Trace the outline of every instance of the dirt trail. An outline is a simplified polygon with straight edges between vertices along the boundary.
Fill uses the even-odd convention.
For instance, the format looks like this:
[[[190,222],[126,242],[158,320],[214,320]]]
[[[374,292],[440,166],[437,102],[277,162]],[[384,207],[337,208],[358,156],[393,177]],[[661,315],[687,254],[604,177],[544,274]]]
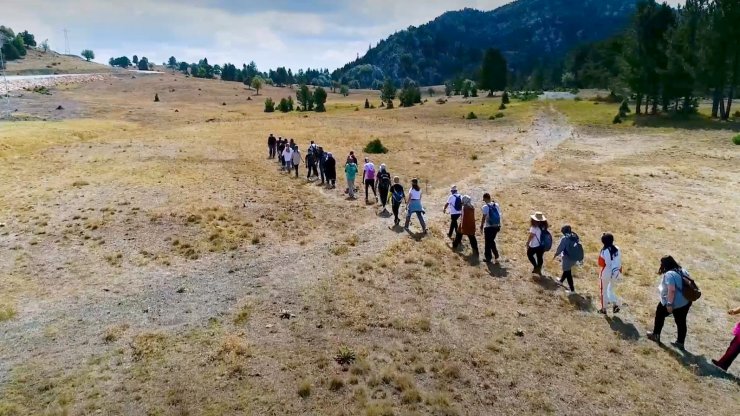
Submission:
[[[353,229],[359,239],[346,255],[339,257],[330,253],[329,248],[344,242],[347,236],[340,233],[313,240],[308,246],[286,245],[274,251],[269,247],[250,246],[234,256],[227,254],[212,254],[195,261],[181,261],[166,269],[152,269],[142,272],[137,270],[139,281],[147,282],[146,287],[137,291],[107,289],[82,299],[76,298],[60,303],[40,303],[32,308],[41,312],[5,323],[0,349],[4,357],[0,362],[0,384],[7,382],[11,367],[41,354],[50,362],[75,360],[104,351],[106,347],[102,340],[102,333],[108,326],[125,322],[130,325],[132,333],[149,330],[181,331],[190,327],[203,325],[211,318],[225,315],[234,310],[241,299],[252,298],[263,304],[271,303],[276,315],[280,310],[300,303],[302,290],[334,275],[349,261],[357,262],[375,257],[381,250],[400,238],[421,238],[417,235],[391,231],[392,218],[381,218],[369,212],[377,212],[377,206],[365,208],[365,213]],[[523,178],[530,174],[535,160],[571,136],[574,132],[562,116],[551,107],[536,116],[529,131],[518,139],[520,145],[510,151],[502,158],[487,165],[480,174],[486,186],[500,185]],[[427,224],[446,224],[447,218],[437,206],[448,190],[439,189],[425,196]],[[309,190],[336,199],[337,204],[363,203],[346,201],[336,190],[330,191],[313,185]],[[486,190],[481,187],[465,187],[465,179],[457,183],[478,202]],[[60,326],[60,332],[51,340],[45,333],[45,327]],[[253,336],[257,337],[270,330],[261,326]],[[275,168],[273,161],[264,161],[266,170]],[[412,219],[412,228],[418,229],[417,219]],[[279,175],[278,180],[290,180]],[[343,186],[340,180],[337,189]]]

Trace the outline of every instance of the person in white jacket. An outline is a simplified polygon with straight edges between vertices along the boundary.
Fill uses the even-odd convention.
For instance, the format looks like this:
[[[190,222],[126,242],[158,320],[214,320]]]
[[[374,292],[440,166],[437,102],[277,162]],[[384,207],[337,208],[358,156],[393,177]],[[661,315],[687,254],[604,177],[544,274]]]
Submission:
[[[285,161],[285,170],[290,174],[293,168],[292,165],[292,157],[293,149],[289,146],[285,146],[285,147],[282,153],[283,160]]]
[[[599,256],[598,263],[600,267],[599,277],[600,277],[601,308],[598,312],[602,314],[606,314],[608,305],[613,305],[613,313],[619,313],[622,301],[615,294],[614,289],[621,277],[622,267],[621,252],[618,247],[614,244],[614,236],[608,233],[604,233],[601,238],[603,246]]]

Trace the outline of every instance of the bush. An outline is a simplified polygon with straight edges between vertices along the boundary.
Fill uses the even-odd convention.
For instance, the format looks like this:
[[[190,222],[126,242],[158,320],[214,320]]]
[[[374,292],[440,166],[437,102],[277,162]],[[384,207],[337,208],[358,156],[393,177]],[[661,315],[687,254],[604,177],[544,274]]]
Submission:
[[[370,104],[368,99],[366,98],[364,106],[365,109],[369,109],[370,108]]]
[[[734,118],[740,118],[740,110],[736,111],[734,113]]]
[[[157,93],[155,93],[154,102],[160,102],[160,100]]]
[[[472,119],[476,119],[478,118],[475,113],[471,111],[471,113],[470,111],[466,117],[466,119],[470,120]]]
[[[612,122],[614,124],[621,124],[622,122],[622,120],[619,114],[616,114]]]
[[[505,116],[504,113],[500,112],[499,112],[495,114],[495,118],[503,118]]]
[[[631,111],[631,109],[629,107],[627,100],[623,100],[620,106],[619,111],[619,115],[622,117],[626,117],[628,113],[632,112]]]
[[[574,101],[579,102],[583,100],[581,97],[577,96],[574,99]]]
[[[504,91],[503,95],[502,96],[502,104],[509,104],[510,102],[510,100],[509,95],[507,91]]]
[[[278,105],[278,110],[284,113],[291,111],[289,110],[289,106],[288,101],[286,98],[282,98],[280,101],[280,103]]]
[[[265,105],[264,112],[268,112],[269,113],[274,112],[275,108],[275,105],[273,100],[271,100],[273,99],[269,97],[265,99]]]
[[[502,102],[499,107],[498,109],[501,110],[505,110],[507,108],[505,104]]]
[[[335,361],[339,364],[345,366],[351,365],[356,359],[356,355],[354,351],[348,347],[343,345],[339,348],[335,357]]]
[[[736,145],[740,145],[740,135],[738,135],[733,138],[733,143]]]
[[[387,102],[386,109],[393,109],[394,107],[393,102],[394,101],[390,100]]]
[[[388,150],[382,143],[380,139],[374,139],[367,144],[364,149],[364,153],[377,154],[384,154],[388,152]]]

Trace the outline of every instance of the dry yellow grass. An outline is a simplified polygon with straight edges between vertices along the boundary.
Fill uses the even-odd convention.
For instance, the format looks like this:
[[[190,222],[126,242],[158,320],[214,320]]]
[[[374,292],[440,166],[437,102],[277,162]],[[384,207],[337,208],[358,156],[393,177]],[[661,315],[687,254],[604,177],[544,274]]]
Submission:
[[[736,414],[740,408],[738,378],[713,371],[706,360],[724,352],[732,323],[723,311],[740,302],[736,249],[740,244],[736,220],[739,151],[726,131],[656,130],[580,122],[571,109],[545,103],[512,103],[501,120],[483,117],[497,112],[498,102],[479,98],[390,110],[361,108],[366,96],[378,105],[377,92],[330,94],[326,113],[262,113],[263,99],[288,96],[292,90],[267,87],[258,97],[242,85],[169,74],[119,78],[54,90],[54,95],[39,97],[30,114],[61,99],[79,106],[79,116],[53,122],[0,123],[0,176],[11,179],[0,183],[0,246],[9,254],[0,258],[0,302],[15,312],[0,323],[0,415],[51,414],[349,414],[372,415],[407,414]],[[344,200],[341,167],[337,190],[325,190],[308,181],[283,175],[267,157],[266,138],[268,133],[295,138],[303,150],[312,139],[334,153],[341,164],[350,148],[358,152],[373,138],[380,138],[390,153],[370,156],[408,184],[411,177],[421,177],[431,232],[425,237],[394,232],[372,207]],[[452,182],[479,202],[483,191],[491,191],[503,206],[505,226],[499,240],[504,262],[491,269],[468,258],[469,247],[454,253],[445,237],[447,219],[440,211]],[[657,259],[670,252],[698,278],[705,295],[691,311],[686,357],[646,341],[641,335],[649,327],[654,307]],[[545,279],[532,279],[523,249],[528,214],[537,208],[549,215],[555,231],[566,221],[582,236],[587,250],[587,264],[575,272],[578,295],[567,297],[552,281],[558,266],[547,261]],[[598,299],[595,258],[600,233],[612,230],[624,252],[626,278],[618,290],[628,304],[620,316],[605,320],[593,312]],[[354,362],[341,365],[334,360],[341,346],[354,353]],[[668,340],[675,330],[669,321],[663,337]],[[574,130],[556,109],[572,117]],[[473,110],[478,120],[462,119]]]
[[[50,51],[45,53],[39,50],[29,49],[26,56],[22,59],[7,62],[7,75],[36,75],[59,74],[107,73],[112,71],[111,67],[93,62],[88,62],[83,58],[73,56],[69,56]]]

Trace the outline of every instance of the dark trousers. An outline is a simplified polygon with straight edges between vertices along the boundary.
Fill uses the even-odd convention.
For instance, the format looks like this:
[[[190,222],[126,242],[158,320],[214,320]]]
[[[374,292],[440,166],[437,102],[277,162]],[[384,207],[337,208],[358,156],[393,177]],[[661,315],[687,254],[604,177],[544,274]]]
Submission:
[[[276,155],[276,146],[268,146],[269,148],[269,158],[274,158]]]
[[[322,163],[321,165],[320,163],[318,167],[322,185],[325,182],[326,178],[326,177]]]
[[[731,342],[727,350],[721,359],[717,361],[719,367],[723,368],[724,370],[728,369],[740,352],[740,336],[735,336]]]
[[[448,233],[448,237],[452,236],[453,232],[457,233],[458,223],[458,221],[461,216],[461,214],[452,214],[450,215],[451,219],[450,226]]]
[[[499,254],[496,244],[495,239],[497,235],[500,230],[500,227],[485,227],[484,230],[484,256],[487,261],[491,261],[492,258],[499,259]]]
[[[401,206],[401,201],[395,202],[396,201],[392,202],[392,209],[394,217],[394,221],[397,225],[400,221],[399,214],[400,204]]]
[[[375,180],[373,179],[365,179],[364,183],[365,187],[365,196],[366,202],[368,199],[368,189],[369,187],[372,191],[375,197],[377,198],[377,194],[375,188]]]
[[[687,315],[692,304],[690,303],[682,308],[674,309],[672,314],[677,327],[677,343],[684,344],[687,332]],[[665,318],[671,315],[663,304],[659,303],[656,309],[653,333],[654,334],[659,336],[664,325]]]
[[[473,253],[477,254],[478,252],[478,248],[476,236],[474,234],[472,235],[468,235],[468,236]],[[463,234],[458,232],[453,242],[453,248],[457,248],[461,243],[462,242]]]
[[[298,177],[299,171],[299,164],[298,166],[297,164],[293,166],[295,170],[295,174],[297,178]]]
[[[307,165],[307,178],[309,178],[312,176],[312,172],[313,172],[313,176],[318,176],[318,172],[317,169],[316,164],[309,164],[311,165]]]
[[[545,251],[539,248],[528,247],[527,252],[527,256],[532,265],[538,270],[542,268],[544,262],[543,257]]]
[[[385,208],[387,204],[389,188],[384,188],[381,186],[379,186],[380,201],[383,208]]]
[[[574,286],[572,274],[572,270],[564,270],[561,277],[560,281],[561,285],[564,281],[568,280],[567,281],[570,291],[575,291]]]

